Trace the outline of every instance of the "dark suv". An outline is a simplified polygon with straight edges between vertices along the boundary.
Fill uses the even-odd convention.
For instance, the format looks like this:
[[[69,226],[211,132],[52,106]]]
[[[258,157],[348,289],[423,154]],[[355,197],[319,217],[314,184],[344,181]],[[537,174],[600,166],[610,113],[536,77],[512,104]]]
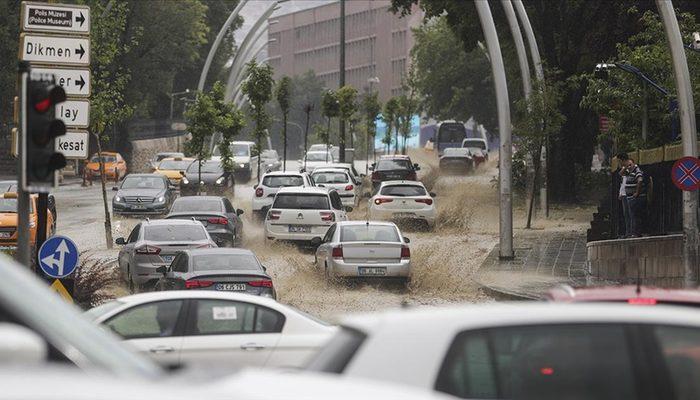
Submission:
[[[382,156],[379,161],[373,164],[369,169],[372,170],[371,179],[373,188],[377,188],[382,181],[404,180],[417,180],[417,171],[421,169],[418,164],[412,163],[408,155],[389,155],[387,156]]]

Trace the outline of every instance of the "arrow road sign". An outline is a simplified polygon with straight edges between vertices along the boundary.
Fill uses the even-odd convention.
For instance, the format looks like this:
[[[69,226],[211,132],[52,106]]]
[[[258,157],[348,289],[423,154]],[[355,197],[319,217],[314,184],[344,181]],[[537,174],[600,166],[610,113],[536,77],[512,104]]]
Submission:
[[[76,269],[78,262],[78,252],[77,247],[73,241],[69,238],[64,236],[52,236],[46,240],[40,249],[38,258],[40,266],[44,273],[49,276],[55,278],[61,278],[72,274]]]
[[[34,3],[22,2],[22,31],[29,31],[54,32],[66,33],[83,34],[87,35],[90,31],[90,8],[86,6],[50,4],[42,3]]]
[[[88,97],[91,92],[91,75],[88,69],[47,68],[46,68],[40,67],[31,68],[31,80],[53,81],[58,85],[63,87],[68,97]]]
[[[70,159],[87,159],[88,155],[89,141],[89,133],[85,131],[67,131],[66,134],[55,138],[55,150],[64,154],[65,158]]]
[[[66,37],[44,36],[29,34],[22,34],[20,37],[20,59],[25,61],[55,65],[77,65],[86,66],[90,64],[90,41],[88,38]]]
[[[88,100],[70,99],[62,103],[57,104],[55,108],[55,117],[62,119],[66,127],[81,128],[87,128],[89,125],[89,117],[90,103]]]

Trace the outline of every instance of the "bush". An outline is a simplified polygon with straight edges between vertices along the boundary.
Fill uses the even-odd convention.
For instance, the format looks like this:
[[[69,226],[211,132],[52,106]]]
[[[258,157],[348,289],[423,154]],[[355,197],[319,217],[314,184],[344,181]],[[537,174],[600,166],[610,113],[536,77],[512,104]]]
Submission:
[[[80,263],[73,276],[74,282],[73,299],[75,303],[84,309],[88,309],[112,299],[114,296],[109,290],[119,284],[119,271],[115,262],[111,260],[98,259],[88,256],[84,258],[81,257]]]

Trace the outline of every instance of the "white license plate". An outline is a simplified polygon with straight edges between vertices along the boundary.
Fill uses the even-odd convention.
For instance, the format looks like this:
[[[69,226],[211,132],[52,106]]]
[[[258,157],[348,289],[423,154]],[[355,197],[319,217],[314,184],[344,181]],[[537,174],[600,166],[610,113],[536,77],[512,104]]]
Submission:
[[[386,267],[358,267],[358,274],[361,276],[385,276],[386,274]]]
[[[394,213],[393,216],[395,218],[413,218],[417,215],[415,213],[411,213],[402,212],[398,213]]]
[[[10,238],[12,236],[12,232],[0,232],[0,238],[5,239]]]
[[[235,283],[220,283],[215,285],[215,289],[217,290],[226,291],[246,291],[246,284]]]
[[[135,205],[131,206],[132,209],[137,210],[145,210],[146,208],[145,206],[139,205]]]
[[[290,225],[289,228],[289,232],[292,233],[310,233],[311,231],[311,227],[309,226],[300,226]]]
[[[161,259],[162,258],[164,262],[169,263],[171,263],[173,261],[174,257],[174,255],[161,255]]]

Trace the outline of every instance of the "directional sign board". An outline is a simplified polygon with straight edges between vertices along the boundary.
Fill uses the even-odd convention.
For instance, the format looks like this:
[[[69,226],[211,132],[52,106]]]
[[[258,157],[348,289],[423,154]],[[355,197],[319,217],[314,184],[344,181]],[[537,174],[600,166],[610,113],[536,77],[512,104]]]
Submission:
[[[78,261],[78,252],[77,247],[73,241],[67,237],[63,236],[52,236],[46,240],[40,248],[38,258],[40,266],[43,272],[50,277],[55,278],[63,278],[73,273],[77,267]]]
[[[684,191],[697,191],[700,187],[700,159],[693,157],[683,157],[675,162],[671,171],[672,182],[680,189]]]
[[[85,131],[67,131],[65,135],[57,137],[55,140],[55,150],[62,153],[68,159],[87,159],[89,146],[89,133]]]
[[[65,91],[67,96],[72,97],[88,97],[91,92],[91,75],[88,69],[51,68],[50,68],[38,67],[31,68],[31,80],[54,81],[56,85],[62,86]]]
[[[64,33],[89,34],[90,30],[90,9],[86,6],[22,2],[22,31],[35,31]]]
[[[89,116],[90,102],[87,100],[74,99],[69,99],[64,102],[57,104],[55,108],[56,118],[62,119],[66,127],[79,128],[87,128],[89,125]]]
[[[50,36],[30,34],[22,34],[20,37],[20,60],[25,61],[54,65],[65,65],[88,66],[90,63],[90,42],[89,38],[75,37],[66,37]]]

